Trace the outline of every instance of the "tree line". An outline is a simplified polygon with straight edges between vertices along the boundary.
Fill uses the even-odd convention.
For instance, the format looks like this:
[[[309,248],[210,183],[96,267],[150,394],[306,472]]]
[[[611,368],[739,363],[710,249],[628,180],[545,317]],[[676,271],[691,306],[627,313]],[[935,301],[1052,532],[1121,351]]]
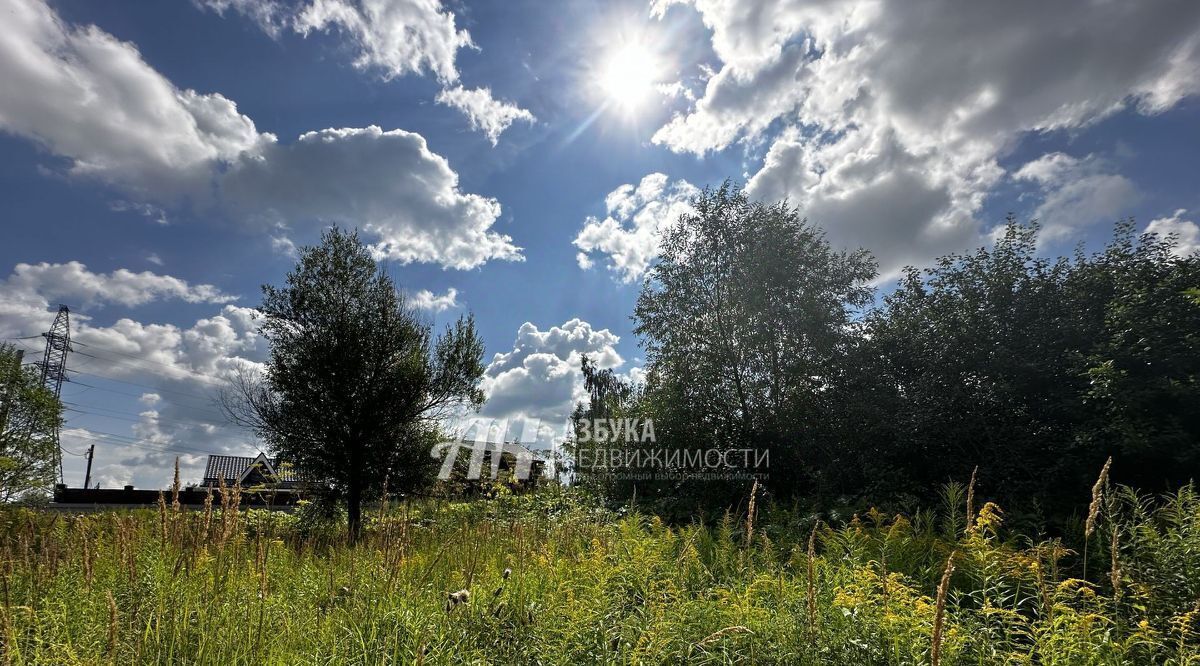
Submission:
[[[658,259],[649,270],[631,317],[646,359],[644,381],[636,384],[585,359],[581,367],[588,400],[573,413],[577,426],[597,420],[652,420],[655,447],[706,451],[767,450],[771,457],[760,486],[775,501],[809,502],[813,507],[882,505],[911,510],[927,504],[945,482],[977,476],[979,491],[1038,524],[1070,516],[1104,460],[1115,456],[1114,478],[1152,492],[1190,482],[1200,467],[1200,257],[1179,253],[1175,239],[1137,235],[1131,221],[1121,222],[1100,251],[1050,259],[1039,255],[1039,226],[1010,220],[992,244],[969,253],[945,255],[926,268],[907,268],[894,286],[877,287],[878,266],[868,251],[834,249],[820,229],[787,204],[751,201],[741,189],[729,183],[700,193],[692,211],[662,229]],[[355,233],[334,228],[302,253],[283,286],[264,285],[259,330],[271,348],[265,364],[242,374],[221,401],[231,419],[251,429],[331,503],[346,505],[353,536],[362,524],[362,505],[386,493],[417,490],[431,483],[438,464],[429,454],[448,415],[481,406],[484,346],[469,315],[435,335]],[[8,348],[0,350],[5,417],[0,445],[0,473],[5,491],[49,479],[45,433],[61,422],[61,405],[39,392],[36,380]],[[749,484],[743,480],[630,478],[578,469],[571,479],[615,502],[646,501],[663,513],[686,516],[703,509],[723,510],[745,499]]]
[[[692,212],[663,230],[659,258],[648,273],[632,316],[646,356],[645,382],[637,385],[585,361],[583,368],[589,399],[575,411],[576,422],[610,418],[653,418],[660,448],[769,448],[772,459],[762,486],[776,499],[826,507],[879,505],[915,508],[931,501],[944,483],[977,475],[980,491],[1035,523],[1069,517],[1107,457],[1116,457],[1116,478],[1154,492],[1189,482],[1200,467],[1200,257],[1178,255],[1175,239],[1136,235],[1132,221],[1120,222],[1102,250],[1048,260],[1039,254],[1039,226],[1009,220],[991,246],[938,258],[929,268],[906,268],[896,285],[876,296],[877,264],[865,250],[834,249],[819,229],[788,204],[752,202],[741,189],[728,183],[700,194]],[[580,470],[580,482],[623,502],[635,497],[682,516],[701,506],[720,510],[745,499],[747,481],[627,479],[612,472]]]

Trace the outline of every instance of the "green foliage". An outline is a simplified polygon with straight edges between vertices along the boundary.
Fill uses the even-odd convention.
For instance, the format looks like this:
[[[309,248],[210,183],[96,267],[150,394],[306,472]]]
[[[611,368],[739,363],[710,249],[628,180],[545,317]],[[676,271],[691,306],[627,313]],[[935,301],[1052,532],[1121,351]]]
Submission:
[[[1160,490],[1186,483],[1200,466],[1200,309],[1186,290],[1200,282],[1200,258],[1175,256],[1171,243],[1154,237],[1136,238],[1131,223],[1118,225],[1114,238],[1100,253],[1050,260],[1038,257],[1038,226],[1019,226],[1013,220],[993,247],[945,257],[924,273],[910,268],[895,291],[867,318],[866,335],[856,357],[857,379],[845,387],[850,416],[842,440],[855,449],[862,475],[847,480],[877,499],[907,493],[928,498],[931,489],[951,478],[966,478],[977,464],[983,488],[1020,512],[1040,511],[1060,521],[1072,514],[1101,463],[1111,454],[1120,459],[1122,480]]]
[[[767,448],[771,464],[765,490],[777,500],[801,499],[813,508],[878,504],[900,510],[936,502],[936,489],[979,468],[979,487],[1011,509],[1011,519],[1030,528],[1067,529],[1099,466],[1111,455],[1120,460],[1119,481],[1161,492],[1188,482],[1200,467],[1200,255],[1180,256],[1172,238],[1137,237],[1132,222],[1119,223],[1110,242],[1098,252],[1050,259],[1039,256],[1039,226],[1009,222],[992,246],[942,257],[927,269],[908,268],[892,291],[869,309],[874,265],[865,253],[839,253],[788,206],[753,203],[729,183],[698,196],[695,215],[685,215],[662,235],[659,261],[651,270],[633,315],[646,350],[646,386],[639,393],[611,385],[619,409],[597,401],[593,384],[620,380],[584,370],[593,398],[577,414],[586,417],[616,413],[652,419],[662,446],[697,449]],[[650,499],[657,510],[679,517],[735,506],[750,484],[610,483],[602,489],[619,501]]]
[[[834,251],[822,233],[785,203],[770,205],[750,201],[743,191],[728,183],[705,191],[693,202],[695,214],[684,215],[662,233],[658,262],[651,268],[634,310],[635,330],[646,350],[647,372],[643,411],[654,420],[658,436],[665,447],[717,449],[752,447],[771,449],[772,485],[780,489],[824,484],[822,472],[837,468],[840,449],[827,437],[832,405],[823,397],[831,384],[837,383],[853,341],[854,314],[870,303],[875,262],[865,251]],[[707,482],[688,494],[720,501],[745,491],[740,482],[722,489]],[[644,489],[663,497],[678,497],[684,489],[675,484]]]
[[[943,514],[957,515],[952,535],[942,532],[949,515],[888,515],[872,509],[837,527],[818,526],[811,563],[806,545],[811,525],[792,524],[786,507],[765,507],[769,519],[748,543],[741,518],[729,515],[717,523],[674,526],[641,514],[615,516],[575,491],[559,489],[474,502],[411,502],[372,511],[359,544],[324,540],[305,532],[302,518],[264,512],[117,512],[68,516],[11,509],[0,512],[1,593],[0,648],[5,663],[271,663],[473,663],[542,664],[610,663],[929,664],[939,579],[950,551],[958,564],[945,597],[942,664],[1191,664],[1200,659],[1200,497],[1190,488],[1158,499],[1113,488],[1098,519],[1097,583],[1070,577],[1080,557],[1057,540],[1026,543],[1006,528],[999,507],[987,502],[967,521],[960,491],[948,492]],[[447,601],[459,589],[470,593],[463,604]]]
[[[313,541],[336,541],[346,529],[347,517],[346,511],[338,504],[321,498],[316,500],[300,500],[295,514],[297,532],[299,537]]]
[[[62,405],[52,392],[44,388],[36,371],[31,367],[22,367],[16,349],[11,344],[0,344],[0,503],[30,499],[43,494],[54,481],[56,474],[57,447],[53,434],[62,422]]]
[[[253,428],[283,460],[293,465],[305,480],[345,500],[351,532],[356,534],[361,521],[361,503],[382,493],[386,483],[393,491],[420,488],[431,481],[437,465],[428,453],[438,437],[437,419],[453,408],[464,404],[478,407],[484,398],[477,384],[483,373],[483,347],[472,318],[463,317],[436,339],[414,309],[407,307],[392,281],[357,236],[335,228],[323,233],[321,245],[304,248],[284,287],[264,286],[260,331],[271,346],[264,381],[243,377],[237,391],[225,400],[227,411],[238,421]]]
[[[596,466],[571,466],[570,462],[597,459],[596,451],[616,448],[621,449],[641,445],[621,439],[601,441],[590,432],[598,422],[622,422],[626,419],[637,419],[641,412],[642,387],[631,383],[615,373],[612,369],[601,369],[585,354],[581,360],[581,369],[589,403],[577,405],[571,416],[576,436],[565,444],[567,472],[572,475],[572,484],[603,497],[619,500],[636,494],[635,483],[618,477],[611,468]]]

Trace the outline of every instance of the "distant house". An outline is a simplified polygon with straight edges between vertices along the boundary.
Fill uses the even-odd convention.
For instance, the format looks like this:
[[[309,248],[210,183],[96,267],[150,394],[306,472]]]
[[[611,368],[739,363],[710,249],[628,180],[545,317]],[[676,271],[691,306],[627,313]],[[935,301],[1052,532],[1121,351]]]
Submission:
[[[199,509],[214,497],[220,502],[219,488],[222,480],[227,488],[240,486],[240,504],[245,507],[256,507],[288,510],[304,497],[304,484],[290,466],[261,453],[256,456],[239,456],[209,455],[203,480],[199,485],[179,489],[178,500],[182,506]],[[71,511],[84,511],[102,508],[126,508],[149,507],[157,505],[160,495],[171,501],[172,490],[140,490],[129,484],[122,489],[70,488],[63,484],[56,484],[50,508]]]
[[[181,505],[192,508],[201,507],[214,496],[220,501],[219,489],[222,479],[227,488],[240,487],[240,502],[242,506],[287,509],[303,498],[304,485],[290,466],[261,453],[256,456],[239,456],[209,455],[202,484],[180,489],[178,498]],[[102,506],[131,508],[155,506],[161,494],[170,500],[172,496],[171,490],[139,490],[128,484],[123,489],[71,488],[59,483],[54,490],[52,508],[67,510],[88,510]]]
[[[217,488],[223,483],[228,487],[239,485],[244,488],[268,487],[275,491],[295,492],[300,489],[301,481],[290,464],[281,462],[278,458],[274,459],[268,458],[263,452],[254,457],[244,456],[209,455],[203,479],[199,486]]]
[[[535,488],[545,472],[547,462],[544,451],[536,451],[517,441],[497,442],[477,441],[469,439],[445,444],[442,474],[448,473],[450,484],[460,486],[463,491],[473,493],[489,487],[496,481],[501,481],[514,490]]]

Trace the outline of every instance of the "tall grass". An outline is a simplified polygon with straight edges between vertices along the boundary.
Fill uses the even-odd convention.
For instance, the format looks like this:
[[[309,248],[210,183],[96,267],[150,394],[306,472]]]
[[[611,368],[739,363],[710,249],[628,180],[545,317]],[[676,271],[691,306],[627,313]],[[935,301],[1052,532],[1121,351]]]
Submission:
[[[362,542],[351,548],[337,533],[296,524],[294,516],[240,510],[233,499],[191,513],[164,499],[157,510],[68,516],[7,509],[0,517],[0,631],[4,664],[253,663],[497,663],[510,664],[637,663],[922,664],[936,657],[943,664],[1200,664],[1200,500],[1190,486],[1169,497],[1153,498],[1115,487],[1094,522],[1112,562],[1095,581],[1079,580],[1083,558],[1057,540],[1028,542],[1006,532],[1000,507],[985,502],[973,516],[957,505],[958,516],[889,516],[873,511],[835,527],[790,519],[785,510],[759,502],[757,519],[732,515],[714,525],[668,526],[653,516],[611,514],[560,490],[473,502],[395,503],[374,513]],[[971,523],[948,534],[938,527],[965,515]]]

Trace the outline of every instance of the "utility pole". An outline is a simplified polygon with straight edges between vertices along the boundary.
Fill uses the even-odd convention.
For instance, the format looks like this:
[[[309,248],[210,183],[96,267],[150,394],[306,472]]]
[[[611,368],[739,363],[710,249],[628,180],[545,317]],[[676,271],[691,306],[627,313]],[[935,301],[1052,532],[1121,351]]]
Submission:
[[[88,489],[90,486],[90,478],[94,454],[95,445],[93,444],[89,446],[87,454],[87,461],[85,477],[84,489]]]
[[[56,400],[60,400],[62,383],[66,378],[66,357],[71,348],[70,340],[69,307],[61,304],[55,319],[49,331],[43,334],[46,339],[45,351],[41,367],[41,377],[43,385],[54,394]],[[59,483],[65,483],[63,472],[61,443],[59,437],[59,430],[56,426],[52,434],[57,450],[57,459],[59,470]]]

